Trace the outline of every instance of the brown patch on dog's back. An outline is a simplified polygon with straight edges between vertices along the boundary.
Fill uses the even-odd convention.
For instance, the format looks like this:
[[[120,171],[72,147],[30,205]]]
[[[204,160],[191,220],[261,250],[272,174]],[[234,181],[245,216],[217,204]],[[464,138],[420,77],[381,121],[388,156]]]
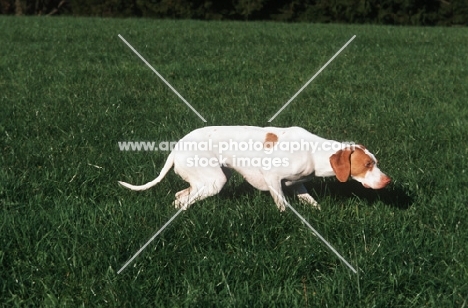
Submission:
[[[272,148],[278,141],[278,136],[276,134],[272,133],[267,133],[265,138],[264,145],[265,148]]]

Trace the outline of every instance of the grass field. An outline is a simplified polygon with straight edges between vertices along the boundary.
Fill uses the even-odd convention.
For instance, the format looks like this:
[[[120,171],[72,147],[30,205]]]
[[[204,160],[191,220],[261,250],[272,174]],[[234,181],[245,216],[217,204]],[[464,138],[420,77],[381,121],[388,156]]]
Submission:
[[[56,18],[22,18],[0,17],[0,282],[0,303],[16,306],[109,306],[332,307],[468,307],[468,106],[468,31],[464,28],[421,28],[299,24]],[[236,176],[219,195],[201,201],[182,214],[120,275],[117,271],[176,211],[171,205],[174,193],[187,185],[172,172],[156,187],[140,194],[117,186],[118,179],[140,184],[153,179],[163,166],[168,152],[120,152],[118,141],[173,141],[194,129],[208,125],[271,125],[266,121],[355,33],[357,37],[328,68],[270,124],[276,126],[300,126],[325,138],[362,143],[378,156],[381,169],[393,178],[391,186],[379,191],[366,190],[357,182],[339,183],[334,179],[316,179],[306,186],[323,208],[319,212],[290,198],[291,204],[353,265],[360,271],[355,275],[307,229],[291,211],[279,213],[269,194],[253,190]],[[208,120],[205,124],[152,73],[116,35],[121,34]]]

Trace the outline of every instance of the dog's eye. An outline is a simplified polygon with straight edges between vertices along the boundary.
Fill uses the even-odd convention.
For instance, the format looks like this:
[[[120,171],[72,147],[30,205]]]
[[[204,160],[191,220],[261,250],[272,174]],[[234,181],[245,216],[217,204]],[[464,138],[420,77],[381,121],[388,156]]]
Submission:
[[[368,161],[365,165],[366,168],[371,168],[374,164],[374,162],[370,161]]]

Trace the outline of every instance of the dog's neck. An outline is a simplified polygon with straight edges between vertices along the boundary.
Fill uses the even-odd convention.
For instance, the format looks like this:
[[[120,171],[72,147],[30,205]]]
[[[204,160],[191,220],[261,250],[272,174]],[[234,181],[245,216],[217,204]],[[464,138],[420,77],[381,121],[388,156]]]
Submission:
[[[317,150],[313,155],[315,167],[315,175],[320,177],[324,177],[335,176],[335,173],[332,168],[330,161],[330,157],[338,151],[335,149],[329,149],[325,150],[321,149],[322,150]],[[327,140],[328,142],[339,143],[339,142],[331,140]],[[341,143],[343,149],[345,146],[345,144]]]

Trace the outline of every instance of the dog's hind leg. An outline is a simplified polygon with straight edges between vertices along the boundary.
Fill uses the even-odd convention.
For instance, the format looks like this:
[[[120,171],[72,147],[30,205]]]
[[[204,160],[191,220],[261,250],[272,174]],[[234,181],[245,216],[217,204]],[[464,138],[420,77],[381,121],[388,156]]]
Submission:
[[[183,205],[184,207],[184,201],[181,200],[189,200],[188,197],[190,194],[191,187],[189,187],[180,191],[175,194],[176,199],[174,200],[173,204],[175,207],[176,208],[181,208]]]
[[[176,199],[182,198],[186,198],[190,193],[190,187],[187,188],[180,191],[175,194]]]
[[[176,199],[173,204],[177,208],[184,207],[189,208],[187,207],[199,200],[201,200],[218,193],[229,179],[220,167],[206,167],[202,168],[198,167],[199,168],[192,168],[189,170],[185,169],[177,171],[179,175],[190,184],[190,187],[176,193]]]

